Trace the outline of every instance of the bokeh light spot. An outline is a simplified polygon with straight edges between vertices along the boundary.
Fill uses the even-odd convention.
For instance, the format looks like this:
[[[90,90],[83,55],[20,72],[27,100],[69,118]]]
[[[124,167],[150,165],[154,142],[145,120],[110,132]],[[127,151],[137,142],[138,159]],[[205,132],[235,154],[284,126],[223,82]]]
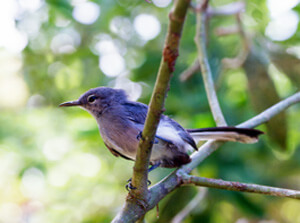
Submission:
[[[43,194],[45,190],[45,183],[44,174],[38,169],[33,167],[28,169],[24,172],[24,173],[22,177],[21,190],[24,196],[28,197],[29,198],[38,198],[43,195]]]
[[[78,154],[72,158],[72,162],[77,166],[74,166],[75,171],[82,176],[87,177],[92,177],[96,176],[99,171],[101,167],[101,163],[98,157],[92,154],[88,153],[81,153],[83,154]]]
[[[278,16],[272,20],[271,20],[266,29],[265,34],[270,38],[273,40],[278,41],[283,41],[288,39],[294,35],[297,30],[298,25],[299,21],[299,18],[296,12],[292,11],[289,11],[285,13]]]
[[[13,76],[9,76],[1,78],[0,79],[0,107],[12,108],[16,108],[21,106],[25,104],[27,100],[28,96],[28,91],[27,86],[23,79],[20,77],[16,75],[11,75]]]
[[[118,53],[118,49],[112,40],[101,40],[95,44],[95,49],[97,53],[97,54],[102,55],[113,53]]]
[[[299,0],[268,0],[267,3],[268,8],[270,12],[271,17],[275,17],[281,14],[291,10],[294,7],[299,3]]]
[[[121,73],[125,71],[125,61],[123,57],[118,53],[111,53],[113,54],[108,54],[104,55],[99,58],[99,66],[103,73],[108,76],[113,77],[120,75]]]
[[[109,25],[111,31],[116,34],[120,36],[123,39],[127,40],[131,39],[133,32],[133,28],[131,22],[128,18],[119,16],[117,16],[112,19]]]
[[[127,78],[123,77],[120,77],[116,79],[115,86],[113,86],[117,89],[121,89],[125,90],[130,100],[136,101],[141,95],[142,93],[142,86],[138,83],[133,82],[131,81]]]
[[[75,43],[73,38],[71,35],[64,33],[60,33],[55,36],[54,37],[51,42],[51,51],[52,49],[53,53],[60,54],[68,54],[72,53],[76,50],[75,45]]]
[[[163,8],[168,6],[172,1],[173,0],[152,0],[153,4],[157,6],[158,7],[159,7]]]
[[[73,14],[74,19],[79,22],[83,24],[89,25],[94,23],[98,18],[100,14],[100,6],[95,3],[91,2],[85,2],[78,4],[74,7]]]
[[[154,39],[160,32],[161,30],[160,22],[159,21],[155,16],[147,14],[141,14],[137,16],[136,16],[134,20],[134,27],[136,31],[141,37],[143,39],[147,41],[150,40]]]
[[[46,141],[43,147],[43,152],[47,159],[50,160],[59,160],[69,151],[71,147],[70,142],[67,138],[61,137],[57,137],[59,138],[48,139],[50,140]]]
[[[31,12],[33,12],[37,10],[42,6],[43,2],[42,0],[19,0],[19,3],[22,8]]]
[[[22,213],[21,209],[17,204],[13,203],[5,203],[0,206],[0,222],[5,222],[9,223],[18,222],[22,222]]]
[[[60,168],[52,168],[49,173],[48,176],[48,180],[50,184],[51,185],[57,187],[61,187],[65,185],[68,181],[70,177],[68,173],[62,169]]]
[[[15,1],[0,1],[0,28],[3,35],[0,35],[0,47],[4,47],[6,49],[12,52],[16,52],[16,53],[20,52],[25,48],[28,43],[28,38],[26,34],[22,32],[21,32],[16,28],[15,17],[17,16],[18,10],[18,6]]]

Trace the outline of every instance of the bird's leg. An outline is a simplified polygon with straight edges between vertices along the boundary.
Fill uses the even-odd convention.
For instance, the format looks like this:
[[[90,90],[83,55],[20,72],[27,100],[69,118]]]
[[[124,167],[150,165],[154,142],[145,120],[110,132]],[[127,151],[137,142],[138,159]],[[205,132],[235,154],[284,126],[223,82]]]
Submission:
[[[131,177],[128,181],[127,179],[127,183],[125,187],[127,191],[133,190],[137,189],[137,188],[133,186],[131,182],[132,180],[132,179]],[[151,181],[149,180],[147,180],[147,186],[151,185]]]
[[[142,135],[142,131],[140,131],[136,137],[137,140],[143,139],[144,140],[143,136]]]
[[[127,191],[133,190],[137,189],[137,188],[133,186],[131,182],[132,180],[132,179],[131,177],[128,181],[127,179],[127,183],[125,187]]]
[[[131,184],[132,179],[131,177],[128,181],[127,179],[127,183],[125,187],[127,191],[136,189],[138,189]],[[159,162],[155,164],[150,166],[149,170],[148,168],[148,173],[160,166],[161,163]],[[150,186],[151,185],[151,181],[149,180],[147,180],[147,186]]]

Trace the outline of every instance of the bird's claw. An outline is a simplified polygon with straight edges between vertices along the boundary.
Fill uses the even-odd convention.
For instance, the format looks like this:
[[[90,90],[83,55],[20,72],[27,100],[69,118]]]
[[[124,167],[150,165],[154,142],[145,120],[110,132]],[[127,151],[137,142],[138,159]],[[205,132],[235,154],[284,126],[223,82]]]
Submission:
[[[128,181],[127,179],[127,183],[125,187],[127,191],[133,190],[137,189],[137,188],[133,186],[131,182],[132,180],[132,179],[131,177]]]
[[[131,182],[132,180],[132,179],[131,177],[128,181],[127,179],[127,183],[125,187],[127,191],[133,190],[137,189],[137,188],[133,186]],[[151,185],[151,181],[149,180],[147,180],[147,186],[150,186]]]
[[[144,140],[143,136],[142,135],[142,131],[140,131],[136,137],[137,140],[143,139]]]
[[[142,131],[140,131],[136,137],[136,138],[139,142],[140,139],[145,140],[145,139],[142,135]],[[154,141],[151,141],[152,144],[157,144],[158,142],[158,140],[155,136]]]

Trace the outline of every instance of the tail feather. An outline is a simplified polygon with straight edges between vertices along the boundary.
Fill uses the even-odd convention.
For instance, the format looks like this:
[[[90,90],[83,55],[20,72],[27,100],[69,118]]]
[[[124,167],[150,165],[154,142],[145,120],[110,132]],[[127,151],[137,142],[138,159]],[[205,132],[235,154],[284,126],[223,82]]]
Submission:
[[[263,134],[263,132],[259,130],[248,128],[225,127],[224,127],[212,127],[212,128],[190,129],[187,130],[196,142],[197,143],[200,141],[214,139],[214,140],[229,141],[239,142],[246,143],[254,143],[258,141],[258,136],[262,134]]]

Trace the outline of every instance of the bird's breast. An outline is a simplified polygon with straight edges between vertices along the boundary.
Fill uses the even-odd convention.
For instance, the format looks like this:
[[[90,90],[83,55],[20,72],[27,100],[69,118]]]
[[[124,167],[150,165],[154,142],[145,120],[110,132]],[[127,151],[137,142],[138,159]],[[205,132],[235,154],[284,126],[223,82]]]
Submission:
[[[112,148],[120,153],[125,156],[134,160],[135,160],[137,148],[138,148],[138,141],[137,137],[139,133],[139,130],[127,124],[122,123],[122,121],[120,121],[116,123],[112,122],[109,123],[105,122],[100,122],[99,124],[99,128],[100,134],[102,138],[106,145]]]

